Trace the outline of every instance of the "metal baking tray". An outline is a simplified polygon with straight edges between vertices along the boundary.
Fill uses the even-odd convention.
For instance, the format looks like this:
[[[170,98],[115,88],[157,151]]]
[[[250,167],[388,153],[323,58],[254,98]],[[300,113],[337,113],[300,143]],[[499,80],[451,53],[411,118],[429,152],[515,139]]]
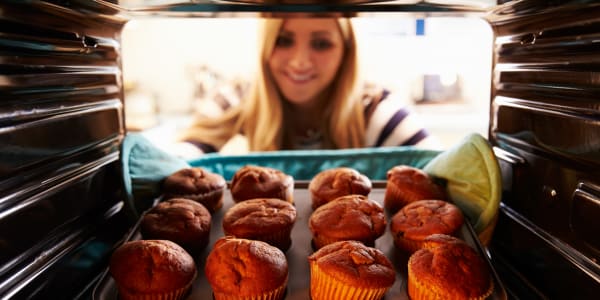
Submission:
[[[311,245],[312,234],[308,228],[308,221],[312,210],[307,181],[297,181],[295,185],[294,200],[297,211],[297,219],[292,231],[292,245],[285,254],[288,261],[289,277],[286,295],[286,299],[290,300],[297,299],[310,299],[310,271],[307,257],[314,252]],[[223,208],[213,214],[209,244],[197,261],[198,276],[187,299],[212,299],[212,290],[204,275],[205,260],[216,240],[223,236],[222,222],[223,214],[234,204],[228,189],[225,193]],[[385,300],[408,300],[406,275],[407,269],[408,256],[395,248],[391,234],[389,230],[390,217],[388,214],[388,227],[384,235],[375,241],[375,247],[383,251],[393,264],[396,270],[396,281],[385,296]],[[465,240],[469,245],[473,246],[488,263],[491,271],[494,283],[494,290],[487,300],[506,300],[507,296],[504,288],[498,276],[494,270],[484,249],[479,242],[470,225],[466,223],[462,228],[459,237]],[[118,300],[118,295],[115,283],[109,273],[107,268],[95,287],[93,293],[93,300]],[[370,199],[383,203],[385,188],[385,181],[373,181],[373,191],[368,195]],[[130,240],[140,239],[141,236],[135,227],[131,233]]]

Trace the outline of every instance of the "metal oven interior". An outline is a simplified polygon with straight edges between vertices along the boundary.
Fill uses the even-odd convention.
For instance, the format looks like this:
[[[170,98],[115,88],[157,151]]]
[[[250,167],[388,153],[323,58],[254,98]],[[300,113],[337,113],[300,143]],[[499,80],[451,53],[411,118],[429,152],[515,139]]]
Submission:
[[[354,13],[364,11],[394,11],[411,14],[427,13],[480,14],[492,26],[494,37],[490,108],[489,139],[501,164],[504,192],[496,228],[488,251],[511,299],[591,299],[600,292],[600,102],[600,4],[595,1],[501,1],[485,12],[471,10],[464,6],[415,1],[337,1],[326,4],[277,5],[264,1],[195,1],[178,5],[160,5],[136,12],[120,6],[118,1],[9,1],[0,2],[0,297],[4,299],[71,299],[88,298],[113,249],[125,239],[136,218],[125,209],[119,159],[121,143],[125,134],[120,33],[129,18],[137,14],[178,15],[217,17],[221,14],[269,11],[321,10]]]

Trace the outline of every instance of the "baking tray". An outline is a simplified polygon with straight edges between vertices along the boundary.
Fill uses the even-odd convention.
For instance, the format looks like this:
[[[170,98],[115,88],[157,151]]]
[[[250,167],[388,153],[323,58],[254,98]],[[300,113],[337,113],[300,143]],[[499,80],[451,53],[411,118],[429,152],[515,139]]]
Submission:
[[[292,245],[285,254],[288,260],[289,278],[285,299],[291,300],[298,299],[310,299],[310,271],[307,257],[314,252],[311,245],[312,235],[308,227],[308,220],[312,212],[310,196],[308,189],[308,181],[297,181],[295,185],[294,200],[297,211],[297,219],[292,231]],[[222,221],[225,212],[234,204],[229,189],[225,193],[223,207],[212,216],[212,223],[209,244],[197,260],[198,276],[189,295],[186,299],[212,299],[212,290],[204,275],[205,260],[216,240],[223,236]],[[390,259],[396,270],[396,279],[393,285],[385,296],[385,300],[408,300],[406,275],[407,269],[408,256],[395,248],[392,236],[389,230],[390,216],[386,215],[388,222],[388,226],[384,235],[375,241],[375,247],[379,249]],[[487,300],[506,300],[507,296],[504,288],[499,278],[494,270],[484,249],[479,242],[471,226],[467,222],[461,229],[459,237],[475,248],[488,263],[494,282],[494,290]],[[118,295],[116,285],[109,273],[107,268],[94,288],[93,295],[93,300],[118,300]],[[383,203],[385,191],[385,181],[374,181],[372,191],[369,195],[370,199]],[[133,228],[128,240],[141,239],[137,226]]]

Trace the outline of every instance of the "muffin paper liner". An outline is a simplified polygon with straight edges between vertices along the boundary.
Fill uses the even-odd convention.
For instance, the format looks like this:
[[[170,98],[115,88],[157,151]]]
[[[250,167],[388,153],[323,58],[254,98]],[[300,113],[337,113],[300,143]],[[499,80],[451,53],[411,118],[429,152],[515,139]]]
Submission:
[[[223,205],[224,193],[224,189],[222,190],[217,190],[199,194],[184,194],[179,197],[191,199],[198,202],[202,204],[212,213],[218,211]]]
[[[312,300],[330,300],[334,299],[355,300],[371,300],[382,299],[389,287],[379,288],[368,288],[351,286],[343,283],[330,276],[321,270],[316,263],[310,263],[310,292]]]
[[[288,278],[286,278],[283,284],[275,289],[264,293],[259,295],[244,296],[238,295],[234,295],[226,293],[214,292],[213,293],[214,300],[280,300],[284,298],[286,290]]]
[[[313,235],[313,244],[315,249],[318,249],[324,246],[338,241],[340,239],[335,238],[331,238],[323,235],[317,235],[319,236]]]
[[[318,235],[318,236],[313,235],[313,240],[312,238],[313,245],[315,249],[319,249],[325,246],[339,241],[348,240],[352,240],[360,242],[370,247],[374,247],[375,240],[373,239],[367,240],[363,239],[349,238],[333,238],[322,235]]]
[[[402,190],[392,183],[388,183],[385,193],[384,198],[384,206],[390,209],[394,213],[398,211],[403,207],[410,203],[410,202],[418,200],[417,198],[410,194],[405,194]]]
[[[399,248],[411,254],[418,250],[422,247],[423,243],[422,241],[412,240],[406,239],[402,237],[394,237],[394,244]]]
[[[290,228],[269,234],[266,234],[260,237],[260,241],[261,240],[267,243],[276,247],[285,252],[291,245],[291,232],[292,228],[290,225]]]
[[[196,277],[195,275],[194,279],[184,287],[173,291],[168,293],[160,293],[144,294],[133,292],[119,288],[119,300],[180,300],[185,298],[190,290],[194,281]]]

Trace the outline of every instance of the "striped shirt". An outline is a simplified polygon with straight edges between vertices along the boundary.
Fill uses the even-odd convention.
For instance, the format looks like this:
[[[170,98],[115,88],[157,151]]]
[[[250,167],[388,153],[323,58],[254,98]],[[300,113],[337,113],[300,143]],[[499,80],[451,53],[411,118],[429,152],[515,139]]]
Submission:
[[[414,145],[425,146],[433,143],[428,132],[422,125],[413,112],[398,99],[391,97],[389,91],[384,90],[380,98],[376,101],[367,104],[365,107],[370,110],[370,116],[367,116],[366,141],[366,146],[371,147],[400,146],[410,146]]]
[[[436,149],[440,147],[437,142],[422,125],[416,116],[400,99],[394,98],[388,90],[382,89],[373,93],[373,88],[367,88],[363,97],[363,101],[365,108],[365,117],[367,125],[365,133],[365,147],[413,146]],[[302,140],[295,144],[296,149],[309,150],[321,149],[322,141],[318,136],[306,140]],[[211,145],[194,141],[186,141],[199,148],[203,153],[218,152],[220,150]]]

